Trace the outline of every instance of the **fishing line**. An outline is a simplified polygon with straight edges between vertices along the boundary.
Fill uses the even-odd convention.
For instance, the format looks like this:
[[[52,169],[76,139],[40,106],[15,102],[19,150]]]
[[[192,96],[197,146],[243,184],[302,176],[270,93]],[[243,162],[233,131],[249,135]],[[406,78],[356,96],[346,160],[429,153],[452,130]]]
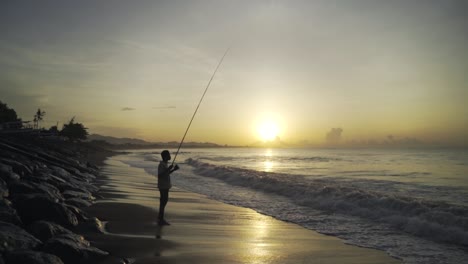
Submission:
[[[208,90],[213,79],[221,64],[224,59],[230,48],[228,48],[225,52],[214,71],[210,79],[198,104],[195,110],[189,123],[181,141],[179,145],[176,153],[172,162],[172,165],[174,165],[176,159],[182,145],[184,141],[190,127],[199,108]]]

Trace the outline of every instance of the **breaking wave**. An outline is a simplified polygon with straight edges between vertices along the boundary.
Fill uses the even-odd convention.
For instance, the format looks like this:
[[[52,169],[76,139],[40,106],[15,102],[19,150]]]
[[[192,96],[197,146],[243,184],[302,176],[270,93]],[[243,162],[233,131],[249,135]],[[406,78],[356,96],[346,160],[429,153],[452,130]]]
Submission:
[[[439,200],[422,199],[405,194],[386,192],[376,188],[368,180],[368,185],[362,183],[358,185],[335,178],[318,178],[314,179],[298,175],[290,175],[213,165],[189,158],[186,163],[194,167],[196,174],[206,177],[219,179],[231,185],[240,186],[287,197],[299,205],[331,213],[355,216],[375,222],[388,224],[395,229],[409,234],[438,242],[442,242],[464,247],[468,245],[468,207]]]

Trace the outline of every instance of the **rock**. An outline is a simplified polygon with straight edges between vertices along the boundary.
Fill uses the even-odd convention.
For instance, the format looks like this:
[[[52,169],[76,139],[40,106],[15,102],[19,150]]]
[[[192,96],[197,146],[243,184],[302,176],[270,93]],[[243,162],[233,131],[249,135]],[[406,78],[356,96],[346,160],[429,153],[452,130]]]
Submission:
[[[46,220],[62,225],[66,227],[72,227],[78,225],[78,220],[75,214],[64,204],[52,199],[44,194],[28,194],[24,195],[19,195],[15,197],[14,204],[19,215],[22,220],[25,224],[29,224],[35,221],[42,220]]]
[[[17,174],[22,176],[27,175],[31,175],[32,173],[32,168],[31,168],[27,165],[23,163],[19,162],[15,160],[7,159],[3,159],[0,161],[5,164],[11,166],[12,170]]]
[[[51,171],[52,169],[52,174],[53,174],[63,179],[69,178],[72,175],[69,172],[64,169],[60,167],[54,166],[50,166]]]
[[[43,243],[39,240],[29,233],[21,228],[13,224],[0,221],[0,252],[2,253],[16,250],[31,249],[35,249]]]
[[[0,217],[1,221],[2,221],[17,225],[19,226],[23,224],[15,209],[11,206],[11,202],[9,200],[5,199],[0,199]]]
[[[75,175],[72,175],[69,179],[70,182],[76,185],[80,188],[92,192],[96,192],[94,191],[99,190],[97,187],[92,184],[90,179],[85,179]]]
[[[24,177],[24,179],[30,181],[40,183],[44,182],[52,185],[58,188],[58,186],[66,181],[50,173],[47,169],[42,168],[40,169],[35,171],[33,175]]]
[[[68,234],[66,235],[59,235],[47,241],[43,247],[43,251],[59,256],[65,263],[87,263],[93,260],[105,257],[108,253],[90,245],[90,243],[81,236],[74,234]]]
[[[64,199],[59,190],[54,186],[50,184],[46,183],[40,183],[25,181],[21,180],[21,181],[12,182],[8,185],[10,192],[10,196],[14,197],[18,195],[31,194],[44,194],[52,199],[56,199],[62,202]]]
[[[63,196],[68,199],[69,198],[80,198],[88,201],[92,201],[96,199],[95,198],[90,192],[86,191],[74,191],[68,190],[62,193]]]
[[[29,225],[27,229],[30,233],[43,242],[45,242],[55,236],[63,234],[73,234],[73,232],[57,224],[51,222],[45,221],[36,221]]]
[[[82,183],[75,183],[70,180],[62,183],[59,183],[57,187],[58,188],[63,192],[70,190],[71,191],[76,191],[80,192],[85,191],[87,190],[85,186],[84,187]]]
[[[17,251],[9,253],[6,256],[6,263],[8,264],[12,264],[16,263],[20,264],[63,264],[63,261],[58,257],[54,255],[47,253],[35,251],[27,250],[29,251]]]
[[[5,165],[7,164],[0,163],[0,178],[4,180],[7,184],[8,183],[12,181],[16,181],[20,180],[20,176],[14,172],[13,171],[11,167],[12,166]]]
[[[105,227],[103,223],[96,217],[86,218],[85,220],[80,222],[74,229],[77,232],[85,234],[88,233],[99,233],[104,234],[105,232]]]
[[[86,164],[87,167],[92,169],[96,171],[100,170],[99,169],[96,165],[93,164],[88,161]]]
[[[99,191],[99,188],[91,183],[84,183],[83,185],[88,192],[93,193],[97,193],[95,192]]]
[[[75,206],[79,208],[83,208],[88,207],[92,205],[93,204],[89,202],[79,198],[69,198],[71,199],[66,199],[65,203],[70,205]]]
[[[67,178],[64,183],[61,183],[57,186],[60,190],[65,191],[69,190],[73,191],[84,192],[89,192],[93,193],[98,191],[100,189],[88,182],[74,178],[72,175],[71,177]]]
[[[64,204],[67,209],[74,213],[78,220],[79,221],[83,221],[88,218],[88,216],[85,212],[78,208],[72,205],[66,204]]]
[[[99,191],[99,187],[96,186],[90,183],[91,184],[87,184],[86,187],[89,192],[94,193],[98,192]]]
[[[7,197],[9,196],[9,192],[8,187],[5,181],[1,178],[0,179],[0,200],[3,197]]]
[[[90,180],[88,181],[92,181],[96,179],[96,176],[89,173],[83,172],[77,172],[76,175],[77,176],[80,178]]]
[[[95,176],[87,173],[77,174],[73,174],[59,167],[51,166],[51,168],[43,168],[37,171],[35,177],[43,179],[47,182],[57,187],[63,192],[68,190],[73,191],[88,193],[97,191],[99,189],[88,182],[93,181]]]

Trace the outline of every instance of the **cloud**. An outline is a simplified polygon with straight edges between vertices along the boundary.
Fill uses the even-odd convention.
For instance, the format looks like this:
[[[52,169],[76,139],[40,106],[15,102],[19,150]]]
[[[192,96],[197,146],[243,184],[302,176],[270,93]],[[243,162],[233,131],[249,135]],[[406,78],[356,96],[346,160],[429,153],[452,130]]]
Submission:
[[[351,140],[345,143],[344,145],[355,147],[371,147],[375,146],[384,147],[401,147],[422,146],[431,146],[440,145],[439,143],[433,142],[426,142],[420,139],[413,137],[402,137],[400,138],[396,136],[392,135],[388,135],[387,137],[379,139],[371,139]]]
[[[161,106],[157,107],[153,107],[152,109],[174,109],[177,107],[175,106]]]
[[[20,47],[16,45],[4,42],[0,44],[0,64],[25,70],[33,70],[67,72],[75,73],[77,71],[83,70],[92,71],[109,69],[113,65],[106,61],[100,61],[95,58],[99,56],[95,56],[90,50],[85,54],[73,55],[73,51],[65,52],[60,52],[49,47],[40,47],[30,48]]]
[[[332,128],[326,135],[326,142],[329,144],[335,144],[340,142],[341,141],[341,137],[343,130],[344,129],[338,128]]]
[[[129,107],[128,107],[124,107],[120,110],[123,111],[133,111],[137,109]]]

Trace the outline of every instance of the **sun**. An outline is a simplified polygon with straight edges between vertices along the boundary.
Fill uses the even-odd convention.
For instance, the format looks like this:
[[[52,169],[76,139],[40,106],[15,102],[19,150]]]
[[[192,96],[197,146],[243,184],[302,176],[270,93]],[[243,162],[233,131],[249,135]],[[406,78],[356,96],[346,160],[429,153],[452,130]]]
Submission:
[[[279,130],[279,128],[276,122],[272,121],[265,121],[261,123],[260,123],[257,128],[258,135],[262,141],[270,141],[274,140],[278,136]]]

